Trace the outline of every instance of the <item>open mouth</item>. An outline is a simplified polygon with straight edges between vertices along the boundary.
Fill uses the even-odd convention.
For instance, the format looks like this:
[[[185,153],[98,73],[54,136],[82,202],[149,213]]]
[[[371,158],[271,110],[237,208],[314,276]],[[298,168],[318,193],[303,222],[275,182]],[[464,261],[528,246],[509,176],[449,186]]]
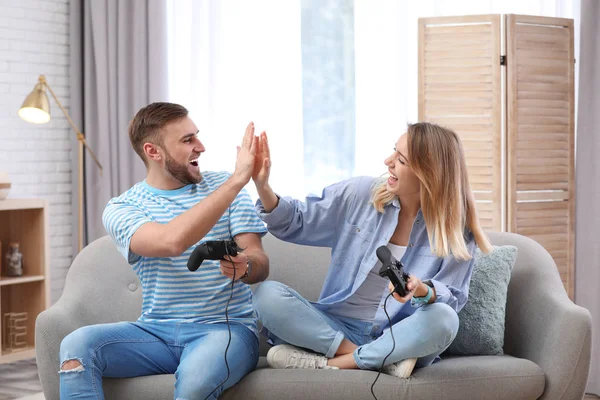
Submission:
[[[389,175],[388,182],[390,183],[394,183],[398,181],[398,178],[394,175],[391,173],[389,173],[390,177]]]
[[[198,159],[193,159],[195,160],[192,160],[188,163],[191,163],[189,164],[195,167],[198,167],[199,163],[198,165]]]

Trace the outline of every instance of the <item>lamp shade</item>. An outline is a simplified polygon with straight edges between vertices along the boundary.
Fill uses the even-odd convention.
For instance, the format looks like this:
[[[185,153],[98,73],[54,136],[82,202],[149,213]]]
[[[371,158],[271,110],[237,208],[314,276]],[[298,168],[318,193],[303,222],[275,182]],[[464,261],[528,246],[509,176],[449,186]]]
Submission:
[[[18,112],[19,116],[24,120],[31,123],[40,124],[47,123],[50,119],[50,109],[49,100],[46,91],[46,86],[45,82],[39,81],[31,93],[27,96]]]

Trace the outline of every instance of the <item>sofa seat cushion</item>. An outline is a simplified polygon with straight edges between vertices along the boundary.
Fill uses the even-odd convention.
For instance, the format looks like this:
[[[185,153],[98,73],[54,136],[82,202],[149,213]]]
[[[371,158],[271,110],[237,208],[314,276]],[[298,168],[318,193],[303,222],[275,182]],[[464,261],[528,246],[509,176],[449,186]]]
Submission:
[[[475,356],[447,357],[429,367],[415,370],[411,378],[405,380],[383,374],[379,378],[374,389],[378,400],[407,398],[413,399],[442,399],[449,400],[482,399],[531,400],[541,396],[545,386],[545,375],[537,365],[529,360],[504,355],[502,356]],[[292,399],[353,399],[360,400],[372,398],[370,391],[371,385],[376,376],[376,372],[356,370],[275,370],[267,367],[258,369],[247,376],[238,384],[224,393],[222,399]],[[265,366],[265,359],[261,359],[258,367]]]
[[[404,398],[417,399],[443,399],[447,400],[484,399],[528,400],[537,398],[542,395],[545,385],[545,376],[541,369],[531,361],[505,355],[503,356],[476,356],[448,357],[426,368],[415,370],[411,378],[405,380],[383,374],[379,378],[374,390],[379,400]],[[267,367],[265,358],[261,357],[257,369],[232,388],[228,389],[220,398],[225,400],[242,399],[246,400],[283,399],[326,399],[361,400],[371,398],[370,387],[376,376],[376,372],[357,370],[275,370]],[[174,386],[174,375],[156,375],[152,376],[123,379],[104,378],[105,397],[116,399],[142,398],[150,400],[161,400],[172,399]]]
[[[175,376],[171,374],[164,374],[162,375],[155,375],[130,378],[103,378],[103,386],[105,399],[113,399],[117,400],[126,399],[164,400],[168,399],[172,400],[174,391]]]

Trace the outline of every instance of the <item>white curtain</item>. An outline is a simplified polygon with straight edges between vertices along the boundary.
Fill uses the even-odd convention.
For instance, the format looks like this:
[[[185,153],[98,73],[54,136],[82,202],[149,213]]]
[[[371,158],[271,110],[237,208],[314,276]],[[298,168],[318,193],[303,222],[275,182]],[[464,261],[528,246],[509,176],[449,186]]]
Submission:
[[[102,221],[102,212],[110,199],[121,194],[145,176],[145,167],[131,147],[127,132],[128,123],[139,109],[153,101],[163,101],[167,98],[166,28],[164,0],[135,0],[129,1],[107,0],[72,0],[70,4],[71,20],[69,37],[71,41],[71,114],[77,126],[81,127],[91,148],[95,151],[103,168],[102,175],[90,157],[86,155],[85,172],[85,208],[86,244],[106,234]],[[73,167],[73,197],[77,194],[76,186],[78,182],[76,176],[78,169]],[[73,238],[77,237],[75,220],[73,224]],[[74,162],[78,159],[74,150]],[[77,246],[77,239],[72,244]]]
[[[578,130],[576,176],[577,183],[576,204],[577,215],[576,232],[576,285],[575,292],[577,304],[589,309],[592,315],[592,362],[588,384],[588,392],[600,395],[600,341],[598,334],[600,327],[600,301],[598,288],[600,284],[600,271],[598,267],[600,256],[600,202],[600,163],[598,157],[600,150],[600,116],[598,112],[600,108],[600,75],[596,72],[600,61],[600,30],[598,23],[600,16],[600,3],[596,0],[583,0],[581,11],[581,61],[578,66],[581,75],[580,96],[578,119]]]
[[[187,106],[200,130],[200,137],[208,149],[201,159],[203,169],[233,171],[236,147],[247,123],[253,119],[258,131],[266,130],[269,135],[273,161],[272,184],[279,193],[302,197],[310,186],[305,180],[303,150],[301,0],[224,0],[168,0],[169,42],[169,99]],[[405,130],[406,123],[417,121],[417,25],[418,17],[497,13],[526,14],[576,19],[576,48],[578,48],[578,23],[580,0],[424,0],[417,2],[394,0],[354,0],[355,134],[354,170],[347,175],[379,175],[386,171],[382,161],[390,152],[398,136]],[[321,176],[319,181],[335,181],[335,177]],[[253,197],[253,185],[247,185]]]

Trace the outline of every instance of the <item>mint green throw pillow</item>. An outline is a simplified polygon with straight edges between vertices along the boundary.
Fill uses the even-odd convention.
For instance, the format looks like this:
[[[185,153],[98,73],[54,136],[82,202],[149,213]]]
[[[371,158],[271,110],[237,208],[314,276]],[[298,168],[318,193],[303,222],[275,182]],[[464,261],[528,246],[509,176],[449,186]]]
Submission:
[[[503,355],[507,290],[512,270],[516,260],[517,252],[516,246],[494,246],[494,251],[488,254],[484,254],[477,248],[475,255],[475,262],[470,285],[468,301],[458,315],[460,324],[457,336],[446,352],[455,355]]]

